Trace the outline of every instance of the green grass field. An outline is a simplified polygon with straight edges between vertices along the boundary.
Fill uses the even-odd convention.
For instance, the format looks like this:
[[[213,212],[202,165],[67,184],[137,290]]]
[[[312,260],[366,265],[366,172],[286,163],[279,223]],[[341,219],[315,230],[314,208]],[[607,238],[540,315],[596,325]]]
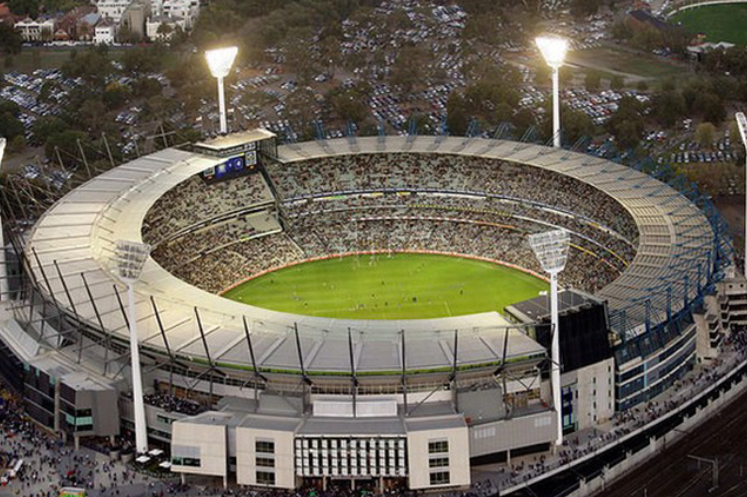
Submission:
[[[707,41],[714,42],[725,41],[741,45],[747,45],[747,31],[745,27],[747,23],[747,4],[732,4],[728,5],[714,5],[691,9],[679,13],[672,17],[671,22],[681,22],[686,29],[694,34],[702,32],[707,35]]]
[[[547,283],[526,273],[496,264],[457,257],[421,254],[382,254],[374,256],[351,256],[307,263],[279,270],[249,281],[225,293],[224,297],[263,308],[292,313],[335,318],[374,319],[421,319],[464,315],[489,311],[502,311],[508,305],[537,296],[540,291],[549,289]]]

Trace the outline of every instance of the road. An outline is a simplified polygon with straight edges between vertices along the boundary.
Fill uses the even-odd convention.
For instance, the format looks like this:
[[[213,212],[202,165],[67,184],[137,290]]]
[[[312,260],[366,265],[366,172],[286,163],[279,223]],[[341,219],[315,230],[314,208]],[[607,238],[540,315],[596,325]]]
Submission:
[[[607,491],[597,494],[601,497],[696,497],[710,496],[736,497],[747,495],[747,401],[747,391],[738,398],[694,430],[666,449],[658,456],[642,465],[639,469],[625,475]],[[711,465],[704,463],[700,464],[688,456],[712,459],[719,458],[719,487],[712,490],[712,474]]]

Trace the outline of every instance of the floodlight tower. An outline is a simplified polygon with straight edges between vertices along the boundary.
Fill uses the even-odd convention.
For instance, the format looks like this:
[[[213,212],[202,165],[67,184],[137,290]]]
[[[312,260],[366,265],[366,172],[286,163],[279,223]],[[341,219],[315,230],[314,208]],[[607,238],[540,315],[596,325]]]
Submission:
[[[551,381],[554,406],[556,410],[558,429],[556,445],[561,445],[563,441],[562,430],[562,410],[560,372],[560,350],[558,304],[558,275],[564,268],[566,263],[570,241],[570,236],[568,231],[561,229],[529,236],[529,243],[538,261],[545,272],[549,273],[550,277],[551,289],[550,293],[552,342],[551,347]]]
[[[553,99],[553,142],[555,148],[561,148],[561,133],[560,119],[559,70],[564,63],[568,48],[568,42],[566,39],[554,36],[548,37],[540,37],[536,38],[536,44],[548,66],[552,69]]]
[[[212,76],[216,78],[218,82],[219,108],[220,118],[220,134],[227,134],[227,124],[226,107],[224,87],[224,79],[229,73],[238,52],[238,47],[233,46],[207,51],[205,53],[206,59]]]
[[[127,285],[128,307],[128,317],[130,337],[130,346],[134,418],[135,422],[136,449],[138,453],[145,453],[148,449],[147,432],[143,392],[141,367],[139,353],[139,341],[136,323],[135,299],[133,285],[139,278],[150,251],[149,245],[119,239],[116,243],[116,261],[119,277]]]
[[[744,113],[740,112],[735,114],[735,116],[740,134],[744,145],[747,150],[747,118]],[[745,228],[744,234],[745,238],[744,267],[745,276],[747,276],[747,196],[746,194],[745,202]],[[746,192],[747,194],[747,177],[746,179]],[[747,170],[747,164],[746,167],[746,172]]]
[[[2,222],[2,218],[0,214],[0,300],[5,300],[6,298],[10,299],[6,262],[5,246]],[[5,138],[0,137],[0,166],[2,162],[7,142]]]

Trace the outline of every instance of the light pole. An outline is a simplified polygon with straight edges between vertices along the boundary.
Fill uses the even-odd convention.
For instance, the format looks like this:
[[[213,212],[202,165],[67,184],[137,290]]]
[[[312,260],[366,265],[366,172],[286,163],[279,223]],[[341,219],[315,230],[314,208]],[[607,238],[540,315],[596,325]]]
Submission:
[[[224,87],[224,79],[229,73],[238,52],[238,48],[234,46],[206,51],[205,53],[206,59],[212,76],[216,78],[218,82],[219,110],[220,116],[220,133],[225,135],[228,131],[227,126],[226,105]]]
[[[553,98],[553,141],[554,147],[561,148],[560,104],[559,85],[559,69],[563,65],[568,48],[568,43],[566,39],[558,37],[538,37],[535,42],[545,61],[552,70]]]
[[[130,345],[133,403],[135,427],[136,449],[137,453],[145,453],[148,449],[147,431],[143,393],[142,377],[139,353],[139,340],[137,331],[135,301],[133,285],[140,277],[144,265],[150,253],[150,245],[123,240],[118,240],[116,244],[116,263],[120,279],[127,285],[128,309],[128,317],[130,337]]]
[[[735,114],[735,116],[739,131],[744,145],[747,151],[747,119],[744,113],[740,112]],[[745,252],[744,253],[744,268],[743,268],[745,276],[747,276],[747,163],[745,169],[746,173],[745,208],[744,233]]]
[[[545,272],[549,273],[551,286],[550,294],[552,343],[551,348],[551,379],[553,402],[556,412],[558,427],[556,445],[561,445],[563,441],[563,434],[560,371],[560,337],[558,310],[558,275],[564,268],[566,263],[570,241],[569,232],[561,229],[529,236],[529,243],[538,261]]]
[[[0,213],[0,300],[10,299],[6,262],[5,246],[2,221],[2,217]],[[7,142],[5,138],[0,137],[0,166],[2,162]]]

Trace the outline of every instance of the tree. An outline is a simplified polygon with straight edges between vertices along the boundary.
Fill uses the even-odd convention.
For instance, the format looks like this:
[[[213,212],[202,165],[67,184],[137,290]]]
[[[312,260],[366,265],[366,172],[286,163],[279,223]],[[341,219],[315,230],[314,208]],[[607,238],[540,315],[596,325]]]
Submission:
[[[687,113],[687,108],[685,99],[680,92],[673,90],[657,92],[653,97],[651,102],[652,114],[660,124],[667,127],[671,127]]]
[[[727,114],[723,100],[714,94],[707,94],[709,95],[704,95],[698,100],[696,100],[696,107],[703,109],[702,115],[705,120],[712,122],[715,124],[719,124],[725,120]]]
[[[596,92],[599,90],[601,82],[601,77],[599,73],[595,71],[590,71],[586,73],[585,80],[585,87],[587,91],[592,92]]]
[[[84,132],[67,129],[61,132],[50,135],[45,144],[45,155],[48,157],[55,157],[56,149],[59,149],[63,154],[71,156],[79,156],[77,141],[87,142],[87,136]]]
[[[527,108],[521,108],[511,117],[511,122],[514,126],[518,134],[521,135],[529,128],[535,124],[535,117],[531,110]]]
[[[398,55],[392,68],[392,83],[401,87],[405,93],[410,92],[418,82],[424,80],[428,75],[423,73],[423,68],[427,66],[428,55],[422,47],[408,46],[403,47]]]
[[[121,107],[127,103],[131,94],[130,88],[117,82],[110,82],[104,91],[103,100],[108,110],[113,110]]]
[[[466,106],[466,101],[460,92],[455,91],[450,94],[447,103],[447,118],[446,123],[450,132],[455,135],[462,136],[465,134],[468,127],[470,118]]]
[[[338,117],[346,121],[351,121],[355,123],[362,123],[368,114],[367,97],[360,91],[352,88],[329,96],[331,105]]]
[[[11,140],[17,136],[22,136],[24,133],[24,128],[22,123],[18,118],[18,117],[9,112],[0,112],[0,136],[3,136],[10,140]]]
[[[617,91],[622,90],[625,85],[625,81],[623,77],[619,76],[615,76],[611,79],[610,84],[610,88],[613,90]]]
[[[68,125],[63,121],[57,117],[51,116],[46,116],[40,117],[33,124],[32,131],[35,141],[40,144],[44,144],[51,135],[62,132],[68,128]]]
[[[703,122],[697,127],[696,132],[696,139],[700,146],[704,148],[711,148],[713,143],[716,131],[715,126],[711,123],[707,122]]]
[[[590,117],[586,114],[561,104],[562,135],[565,142],[573,144],[581,138],[594,136],[594,124]],[[541,130],[544,138],[548,140],[552,137],[553,133],[552,110],[550,101],[547,101],[543,115]]]
[[[20,53],[23,43],[20,33],[13,28],[9,23],[0,23],[0,52],[10,55]]]
[[[635,148],[638,146],[645,130],[644,107],[635,97],[625,96],[620,100],[617,111],[613,113],[607,124],[607,128],[610,133],[614,135],[616,145],[621,149],[625,150]]]
[[[592,15],[596,14],[599,9],[601,5],[601,0],[571,0],[570,7],[571,14],[578,19],[585,18]]]
[[[9,144],[8,148],[11,153],[19,153],[26,149],[27,143],[25,136],[23,134],[19,134],[12,139]]]

